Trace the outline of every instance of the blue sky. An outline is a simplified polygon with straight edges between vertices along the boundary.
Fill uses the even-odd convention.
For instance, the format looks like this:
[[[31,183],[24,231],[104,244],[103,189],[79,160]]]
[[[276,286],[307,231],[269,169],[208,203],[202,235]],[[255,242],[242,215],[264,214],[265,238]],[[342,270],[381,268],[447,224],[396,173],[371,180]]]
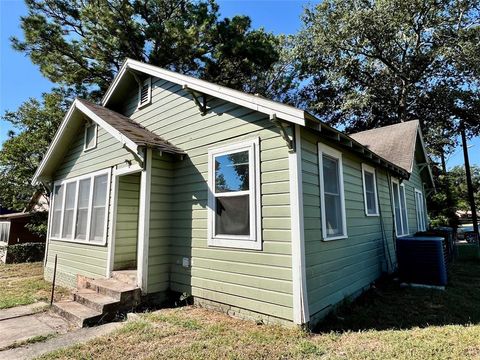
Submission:
[[[28,57],[11,49],[9,38],[12,36],[23,37],[19,24],[20,16],[26,15],[26,8],[22,0],[0,0],[0,115],[7,110],[14,110],[22,103],[30,97],[39,98],[42,93],[50,90],[53,84],[42,76],[37,66],[31,63]],[[272,0],[218,0],[222,16],[230,17],[239,14],[246,14],[252,19],[253,27],[263,27],[268,31],[276,33],[293,34],[301,27],[300,17],[304,7],[318,1]],[[470,142],[470,159],[472,163],[480,165],[480,138],[477,137]],[[463,155],[460,148],[448,158],[448,167],[463,163]],[[0,145],[6,139],[9,128],[9,124],[0,119]]]

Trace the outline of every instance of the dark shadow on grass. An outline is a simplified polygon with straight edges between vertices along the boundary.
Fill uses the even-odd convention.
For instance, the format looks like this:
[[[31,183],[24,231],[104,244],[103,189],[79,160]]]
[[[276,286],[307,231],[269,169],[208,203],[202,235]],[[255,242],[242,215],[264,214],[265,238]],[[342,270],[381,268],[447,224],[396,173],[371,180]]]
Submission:
[[[316,327],[315,332],[344,331],[400,329],[407,329],[415,327],[421,327],[451,325],[463,325],[480,323],[480,261],[458,261],[451,265],[449,273],[449,283],[445,291],[429,289],[409,288],[402,288],[399,283],[391,279],[385,279],[376,283],[374,287],[352,302],[340,305],[335,313],[330,314],[325,320]]]

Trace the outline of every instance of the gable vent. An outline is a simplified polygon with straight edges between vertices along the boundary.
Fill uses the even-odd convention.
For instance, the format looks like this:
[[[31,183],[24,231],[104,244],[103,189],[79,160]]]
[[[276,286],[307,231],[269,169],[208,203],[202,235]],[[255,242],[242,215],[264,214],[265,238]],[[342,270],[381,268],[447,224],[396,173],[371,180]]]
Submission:
[[[151,101],[151,78],[147,78],[142,84],[139,89],[139,101],[138,106],[140,107],[150,103]]]

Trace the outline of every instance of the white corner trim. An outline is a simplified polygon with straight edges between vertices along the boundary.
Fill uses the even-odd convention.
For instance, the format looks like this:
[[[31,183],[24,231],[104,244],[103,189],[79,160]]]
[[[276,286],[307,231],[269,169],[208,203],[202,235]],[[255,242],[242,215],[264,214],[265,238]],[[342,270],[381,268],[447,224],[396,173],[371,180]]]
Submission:
[[[343,167],[342,152],[339,151],[324,144],[319,142],[318,145],[318,159],[319,173],[320,195],[321,211],[322,233],[322,241],[328,241],[348,238],[347,231],[347,225],[345,201],[344,188]],[[327,235],[326,214],[324,191],[323,164],[323,153],[338,160],[338,164],[340,201],[342,220],[342,234],[330,237]]]
[[[295,125],[295,152],[289,152],[289,165],[290,175],[289,179],[290,185],[291,218],[292,254],[292,275],[293,297],[293,321],[297,324],[304,324],[310,321],[310,317],[308,303],[306,277],[305,250],[304,225],[303,200],[301,141],[300,125]]]
[[[147,293],[148,277],[148,266],[149,244],[150,214],[151,179],[152,165],[152,149],[147,147],[145,157],[145,166],[141,173],[140,186],[140,199],[139,210],[138,233],[137,267],[137,282],[143,293]]]
[[[114,263],[115,236],[116,226],[117,207],[118,195],[118,186],[119,180],[117,174],[116,176],[112,168],[111,181],[111,190],[110,197],[111,201],[109,205],[108,227],[107,250],[107,259],[106,274],[106,278],[110,278]]]
[[[363,190],[364,202],[365,214],[367,217],[372,216],[379,216],[379,202],[377,190],[377,173],[375,168],[364,163],[361,164],[362,170],[362,176]],[[374,197],[375,199],[375,212],[373,213],[369,213],[368,210],[367,195],[366,190],[365,172],[368,172],[373,174]]]
[[[113,94],[121,79],[129,69],[137,71],[181,85],[186,85],[190,89],[228,101],[238,105],[270,115],[274,113],[280,118],[305,127],[305,112],[299,109],[254,95],[248,94],[222,86],[192,77],[184,75],[155,66],[131,59],[127,59],[106,93],[102,101],[102,105],[105,106]]]

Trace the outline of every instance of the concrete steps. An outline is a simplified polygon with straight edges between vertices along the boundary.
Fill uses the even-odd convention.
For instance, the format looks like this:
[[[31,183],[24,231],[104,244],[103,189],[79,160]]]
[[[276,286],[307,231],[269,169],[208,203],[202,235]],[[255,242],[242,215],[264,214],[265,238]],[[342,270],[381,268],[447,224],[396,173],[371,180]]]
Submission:
[[[131,310],[138,306],[141,301],[141,290],[136,285],[136,274],[128,273],[116,274],[115,278],[105,279],[92,279],[84,278],[74,294],[74,300],[62,301],[53,304],[54,311],[79,327],[91,326],[96,325],[102,321],[107,321],[113,319],[118,312]],[[121,279],[129,281],[129,283],[121,281]]]

